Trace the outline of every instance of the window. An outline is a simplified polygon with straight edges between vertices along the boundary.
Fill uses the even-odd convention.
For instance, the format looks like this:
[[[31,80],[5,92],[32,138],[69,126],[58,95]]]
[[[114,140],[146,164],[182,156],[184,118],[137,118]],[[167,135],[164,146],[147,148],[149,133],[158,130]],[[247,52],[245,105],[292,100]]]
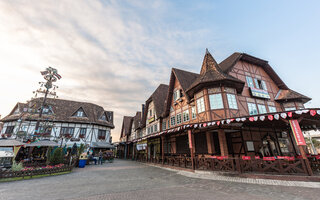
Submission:
[[[14,126],[7,126],[5,133],[5,134],[9,134],[13,133],[14,129]]]
[[[183,97],[183,94],[181,89],[178,89],[174,91],[174,101],[176,101],[182,97]]]
[[[222,109],[224,108],[222,99],[222,95],[220,94],[211,94],[213,95],[209,95],[210,103],[211,110],[212,109]]]
[[[255,82],[256,88],[264,90],[268,90],[267,89],[265,81],[261,80],[255,78],[254,80]]]
[[[289,111],[296,110],[296,108],[294,107],[288,107],[284,109],[286,110],[284,111]]]
[[[254,115],[258,114],[257,108],[255,103],[247,103],[248,105],[249,115]]]
[[[151,118],[152,114],[152,109],[150,109],[149,111],[149,115]]]
[[[60,131],[60,135],[67,135],[67,134],[72,136],[74,133],[74,127],[62,127]]]
[[[198,99],[197,100],[197,105],[198,113],[201,113],[205,111],[204,98],[202,97]]]
[[[78,111],[72,116],[79,117],[86,117],[86,116],[82,108],[78,109]]]
[[[153,133],[154,129],[153,131],[153,126],[151,126],[150,129],[150,133]]]
[[[101,117],[100,119],[104,121],[106,121],[107,118],[106,117],[105,112]]]
[[[80,128],[79,138],[80,137],[81,138],[85,138],[87,129],[85,128]]]
[[[238,109],[236,98],[237,97],[233,94],[227,94],[228,103],[229,105],[229,109]]]
[[[262,114],[267,113],[267,111],[265,105],[259,104],[258,105],[259,113]]]
[[[102,140],[106,139],[106,130],[103,130],[99,129],[98,132],[98,139],[102,139]]]
[[[246,79],[248,87],[254,87],[254,85],[252,77],[246,76]]]
[[[147,134],[150,134],[150,127],[148,127],[147,130]]]
[[[43,107],[42,113],[45,114],[51,114],[52,112],[51,111],[51,107]]]
[[[168,130],[170,127],[170,120],[168,118],[167,124],[168,126]]]
[[[180,112],[179,115],[178,113],[176,117],[177,123],[177,124],[181,124],[182,121],[181,114]]]
[[[189,110],[185,110],[183,113],[183,122],[189,121]]]
[[[172,116],[170,119],[171,122],[170,125],[173,126],[175,125],[175,116]]]
[[[154,132],[157,132],[157,128],[158,128],[156,123],[154,126]]]
[[[166,121],[163,121],[162,124],[162,130],[166,130]]]
[[[192,119],[195,119],[196,117],[196,110],[194,105],[191,109],[192,115]]]
[[[277,112],[276,107],[274,106],[268,106],[269,110],[270,113],[275,112]]]

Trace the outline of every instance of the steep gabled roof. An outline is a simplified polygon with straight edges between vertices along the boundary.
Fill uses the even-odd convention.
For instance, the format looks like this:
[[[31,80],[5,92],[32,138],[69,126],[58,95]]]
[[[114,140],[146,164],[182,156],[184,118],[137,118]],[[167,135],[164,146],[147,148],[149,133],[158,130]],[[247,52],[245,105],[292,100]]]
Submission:
[[[179,82],[181,86],[183,93],[185,94],[188,101],[190,100],[190,98],[187,93],[186,91],[190,86],[200,75],[196,73],[190,72],[183,70],[175,68],[172,68],[171,73],[169,85],[168,94],[166,100],[166,108],[164,113],[162,114],[165,116],[167,116],[169,112],[170,108],[171,101],[173,94],[174,86],[176,78]]]
[[[120,138],[125,137],[123,136],[127,136],[131,134],[131,129],[133,118],[134,117],[128,116],[124,116],[123,118],[123,122],[121,132]]]
[[[200,75],[192,72],[190,72],[175,68],[172,68],[172,72],[171,76],[175,75],[175,76],[178,80],[181,86],[183,91],[185,92],[190,86]],[[169,87],[171,86],[171,82],[170,81]]]
[[[268,63],[269,62],[244,53],[235,52],[230,56],[221,62],[219,65],[221,68],[225,73],[229,73],[238,61],[240,60],[248,62],[262,67],[265,71],[271,78],[280,89],[285,89],[285,90],[289,89],[286,85],[276,73],[273,69]]]
[[[114,128],[113,122],[99,120],[99,118],[105,110],[100,106],[95,104],[68,100],[47,98],[46,105],[51,106],[52,110],[53,110],[54,114],[48,115],[43,115],[44,120],[45,119],[62,122],[85,123],[96,124],[109,127]],[[21,118],[31,120],[38,120],[39,116],[38,109],[41,107],[43,100],[42,96],[41,98],[37,98],[33,99],[28,103],[24,104],[19,103],[20,110],[23,111],[24,108],[26,108],[27,112],[23,112],[20,114],[15,114],[13,113],[0,120],[2,121],[13,121],[17,120]],[[80,117],[76,117],[72,116],[79,108],[83,109],[87,116],[86,118]]]
[[[142,114],[139,110],[137,113],[136,111],[136,114],[133,119],[134,127],[135,125],[135,130],[139,129],[140,127],[141,129],[142,123]]]
[[[156,114],[158,118],[162,116],[165,109],[166,100],[168,93],[169,86],[164,84],[160,84],[154,92],[148,99],[145,104],[146,106],[142,121],[142,123],[144,126],[146,122],[149,104],[152,100],[153,101],[155,109]]]
[[[280,101],[295,100],[300,100],[304,103],[305,103],[311,100],[312,99],[308,97],[297,92],[290,89],[288,90],[279,90],[279,91],[275,99],[276,101]]]
[[[234,85],[237,90],[239,93],[243,90],[244,82],[226,73],[225,74],[213,57],[207,49],[204,57],[200,75],[191,85],[187,90],[188,93],[191,97],[199,88],[207,86],[215,83],[219,84],[223,83],[227,85]]]

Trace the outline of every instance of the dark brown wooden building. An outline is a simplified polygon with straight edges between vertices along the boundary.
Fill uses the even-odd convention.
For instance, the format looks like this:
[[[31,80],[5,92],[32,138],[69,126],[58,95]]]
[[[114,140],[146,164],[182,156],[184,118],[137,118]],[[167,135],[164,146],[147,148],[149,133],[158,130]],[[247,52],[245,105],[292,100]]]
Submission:
[[[304,104],[312,99],[292,90],[286,85],[266,61],[244,53],[234,53],[219,64],[215,60],[211,54],[206,50],[201,69],[199,74],[173,68],[166,97],[163,103],[164,107],[161,114],[157,113],[160,128],[155,131],[131,142],[136,142],[143,139],[153,140],[161,137],[161,156],[146,156],[146,160],[154,160],[186,167],[190,165],[193,169],[200,168],[213,169],[215,161],[219,164],[221,169],[235,169],[236,164],[239,170],[254,170],[264,162],[266,167],[260,167],[259,170],[291,173],[293,168],[298,172],[312,174],[310,165],[303,145],[298,145],[295,138],[300,136],[294,135],[290,125],[297,121],[303,131],[318,129],[320,125],[319,121],[320,113],[317,109],[305,109]],[[282,163],[275,166],[278,161]],[[252,164],[248,164],[248,159]]]

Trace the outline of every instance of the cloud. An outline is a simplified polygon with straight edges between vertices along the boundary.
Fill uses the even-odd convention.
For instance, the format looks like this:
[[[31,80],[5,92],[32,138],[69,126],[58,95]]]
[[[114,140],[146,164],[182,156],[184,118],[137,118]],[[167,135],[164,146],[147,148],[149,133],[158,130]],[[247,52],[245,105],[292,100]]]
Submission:
[[[0,52],[0,64],[1,68],[0,83],[2,93],[7,95],[1,97],[0,114],[7,114],[17,101],[25,101],[31,97],[31,92],[37,88],[37,82],[42,79],[38,72],[49,65],[58,69],[63,78],[57,83],[60,87],[58,91],[59,97],[69,99],[92,102],[102,106],[107,110],[113,110],[115,114],[115,122],[116,128],[112,133],[114,140],[118,140],[123,116],[134,114],[151,94],[158,84],[163,83],[168,84],[171,67],[199,65],[198,60],[198,55],[193,54],[194,50],[205,45],[206,41],[196,42],[196,38],[204,37],[210,31],[202,27],[190,29],[183,24],[175,24],[169,23],[168,19],[174,9],[170,3],[162,1],[147,2],[143,1],[138,2],[100,1],[91,0],[89,1],[14,1],[0,2],[0,41],[2,45]],[[178,13],[174,13],[173,17],[181,17]]]

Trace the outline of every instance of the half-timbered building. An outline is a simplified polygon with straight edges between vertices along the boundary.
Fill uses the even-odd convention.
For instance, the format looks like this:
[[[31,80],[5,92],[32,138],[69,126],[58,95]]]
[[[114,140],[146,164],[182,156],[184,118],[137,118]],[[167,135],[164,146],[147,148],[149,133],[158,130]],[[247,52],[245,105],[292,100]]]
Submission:
[[[67,143],[73,144],[75,142],[82,143],[94,148],[111,148],[111,131],[114,127],[113,120],[113,112],[104,110],[101,106],[91,103],[72,101],[68,100],[47,98],[43,108],[42,117],[39,119],[39,113],[43,102],[43,98],[35,98],[26,103],[17,103],[9,115],[0,120],[5,125],[1,132],[1,138],[14,138],[27,140],[35,138],[55,140],[62,144]],[[38,131],[35,131],[37,121],[40,125]]]
[[[163,92],[166,98],[162,114],[157,129],[137,140],[159,140],[161,155],[150,156],[150,151],[143,159],[154,160],[163,163],[187,167],[213,169],[219,165],[221,169],[235,169],[235,165],[241,171],[252,171],[289,173],[298,172],[312,174],[310,163],[308,159],[302,132],[320,128],[319,117],[320,111],[316,109],[305,109],[304,104],[312,99],[289,88],[276,73],[267,61],[244,53],[235,53],[218,64],[208,50],[206,51],[199,74],[174,68],[173,67],[167,92]],[[146,122],[146,128],[149,129],[154,116],[146,114],[151,120]],[[146,110],[151,113],[154,105],[149,103]]]

